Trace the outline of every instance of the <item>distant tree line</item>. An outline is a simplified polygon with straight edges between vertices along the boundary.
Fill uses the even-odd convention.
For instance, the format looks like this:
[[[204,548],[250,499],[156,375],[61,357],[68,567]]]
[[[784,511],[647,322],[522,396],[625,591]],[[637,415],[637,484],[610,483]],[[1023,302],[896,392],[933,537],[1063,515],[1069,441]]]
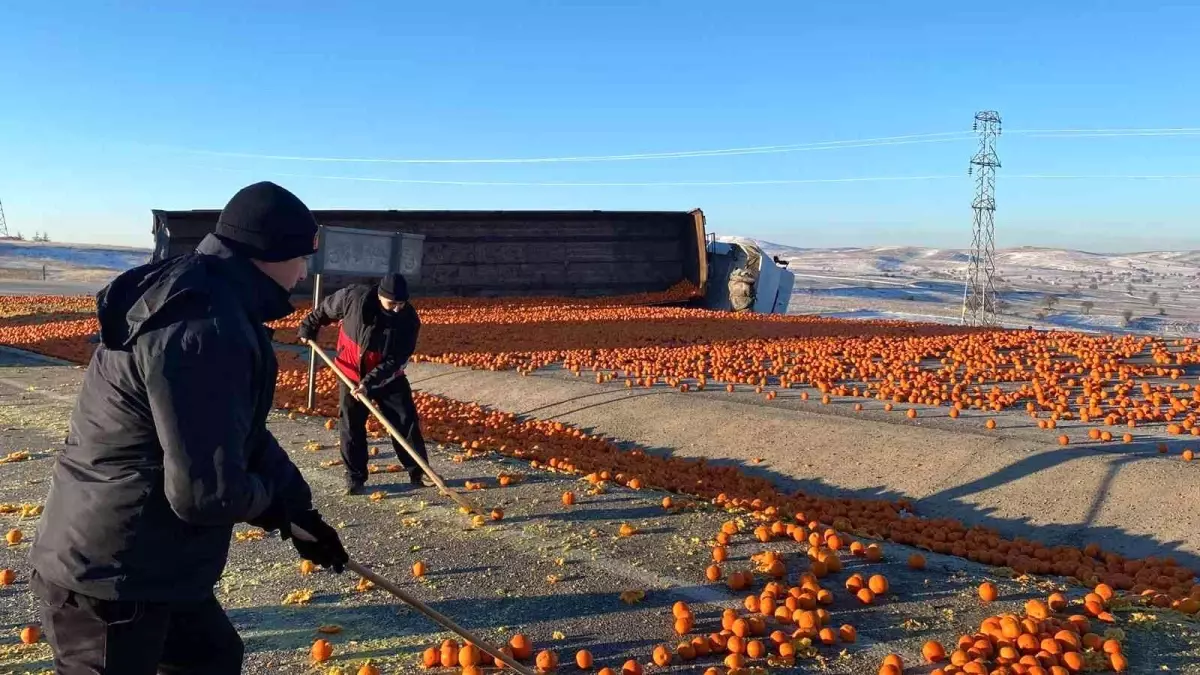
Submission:
[[[50,242],[51,240],[49,237],[48,232],[40,232],[42,233],[35,232],[31,240],[34,242]],[[24,241],[26,239],[22,233],[18,231],[13,238],[20,241]]]

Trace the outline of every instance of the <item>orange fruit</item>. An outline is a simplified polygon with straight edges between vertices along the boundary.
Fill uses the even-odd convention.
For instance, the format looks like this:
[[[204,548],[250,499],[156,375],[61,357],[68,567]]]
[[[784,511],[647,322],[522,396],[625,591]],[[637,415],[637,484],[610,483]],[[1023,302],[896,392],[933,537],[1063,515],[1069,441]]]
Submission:
[[[556,653],[550,650],[544,650],[539,652],[535,660],[535,665],[538,672],[547,673],[556,669],[558,664],[558,658]]]
[[[310,649],[310,654],[313,661],[319,663],[327,661],[332,655],[333,649],[331,644],[327,641],[323,639],[317,639],[312,645]],[[25,632],[22,630],[22,641],[30,644],[33,642],[26,642],[25,637]]]
[[[946,660],[946,653],[943,647],[939,642],[931,640],[925,643],[922,648],[922,657],[929,663],[938,663]]]
[[[526,660],[532,657],[533,653],[533,645],[527,636],[520,634],[515,634],[509,641],[509,646],[515,659],[518,660]]]

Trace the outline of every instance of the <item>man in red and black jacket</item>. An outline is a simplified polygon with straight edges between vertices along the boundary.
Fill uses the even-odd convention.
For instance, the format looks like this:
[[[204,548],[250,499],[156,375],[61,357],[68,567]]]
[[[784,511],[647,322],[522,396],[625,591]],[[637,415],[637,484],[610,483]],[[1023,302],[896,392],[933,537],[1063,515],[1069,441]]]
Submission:
[[[405,367],[415,348],[420,327],[419,317],[410,302],[406,280],[399,274],[384,276],[378,285],[357,284],[341,289],[324,300],[303,319],[297,331],[298,338],[314,341],[321,326],[340,321],[335,364],[357,386],[352,391],[343,384],[340,388],[340,430],[341,454],[346,470],[346,494],[360,494],[368,477],[366,424],[370,412],[355,396],[362,393],[374,401],[388,420],[423,459],[428,458],[410,385],[405,374]],[[412,484],[431,485],[431,481],[399,443],[393,440],[393,447],[401,463],[409,472]]]

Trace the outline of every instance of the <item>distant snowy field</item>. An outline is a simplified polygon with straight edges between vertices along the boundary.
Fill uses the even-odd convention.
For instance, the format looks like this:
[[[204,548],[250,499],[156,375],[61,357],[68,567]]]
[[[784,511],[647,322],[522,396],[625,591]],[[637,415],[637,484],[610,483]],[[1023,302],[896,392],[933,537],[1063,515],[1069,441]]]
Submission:
[[[1177,336],[1200,336],[1200,251],[1161,251],[1120,254],[1101,254],[1071,250],[1024,247],[996,251],[997,291],[1003,307],[999,321],[1002,326],[1106,332],[1130,332]],[[969,254],[964,250],[911,247],[881,247],[810,249],[757,241],[768,254],[786,261],[797,279],[789,312],[866,319],[891,319],[958,323],[961,318],[963,289]],[[717,237],[731,242],[739,237]]]
[[[148,261],[152,252],[148,249],[97,245],[81,245],[51,242],[47,243],[0,240],[0,294],[65,294],[94,293],[120,272]]]
[[[68,267],[122,271],[148,261],[152,252],[148,249],[103,246],[99,245],[81,245],[11,241],[0,241],[0,267],[5,267],[22,265],[32,267],[44,264]]]

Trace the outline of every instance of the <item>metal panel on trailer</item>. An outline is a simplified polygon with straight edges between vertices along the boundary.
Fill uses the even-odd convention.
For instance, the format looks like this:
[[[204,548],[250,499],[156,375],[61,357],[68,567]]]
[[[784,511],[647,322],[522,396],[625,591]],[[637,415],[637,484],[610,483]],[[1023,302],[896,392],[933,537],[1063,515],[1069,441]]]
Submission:
[[[420,278],[411,288],[417,296],[600,295],[661,291],[686,279],[703,291],[707,274],[703,213],[698,209],[689,212],[617,211],[376,211],[314,210],[315,218],[324,226],[425,235]],[[219,210],[170,211],[154,210],[155,258],[189,252],[216,226]],[[326,293],[362,278],[327,273],[322,281]],[[312,281],[305,281],[296,292],[308,293]]]

